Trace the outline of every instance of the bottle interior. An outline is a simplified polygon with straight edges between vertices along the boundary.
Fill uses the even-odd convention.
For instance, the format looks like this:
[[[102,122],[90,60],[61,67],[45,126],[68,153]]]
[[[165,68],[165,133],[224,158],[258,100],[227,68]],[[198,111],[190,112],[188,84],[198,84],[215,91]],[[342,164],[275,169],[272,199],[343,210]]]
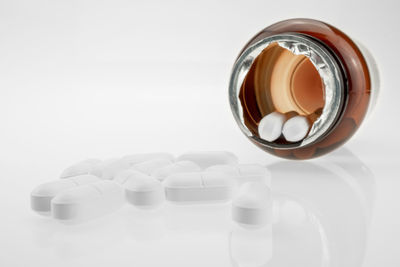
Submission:
[[[243,110],[245,124],[252,133],[258,136],[257,126],[260,120],[265,116],[272,112],[279,112],[283,114],[291,114],[296,113],[299,115],[306,116],[312,124],[320,115],[325,103],[324,90],[324,85],[319,73],[309,58],[304,55],[296,55],[276,43],[272,43],[260,53],[253,63],[241,87],[239,96]],[[281,138],[274,142],[278,143],[286,142]]]

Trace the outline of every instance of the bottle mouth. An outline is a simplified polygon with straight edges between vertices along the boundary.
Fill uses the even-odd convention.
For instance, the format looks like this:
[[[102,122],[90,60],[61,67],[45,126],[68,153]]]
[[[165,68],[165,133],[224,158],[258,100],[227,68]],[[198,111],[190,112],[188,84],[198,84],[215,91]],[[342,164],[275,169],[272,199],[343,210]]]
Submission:
[[[311,37],[296,33],[274,35],[260,40],[244,50],[234,64],[229,87],[230,103],[235,119],[243,132],[258,143],[271,148],[289,149],[307,146],[315,142],[330,131],[336,123],[345,104],[345,86],[341,68],[333,54],[322,44]],[[303,116],[311,123],[307,135],[299,141],[290,142],[281,137],[273,141],[268,141],[260,137],[258,129],[261,119],[271,113],[292,114]]]

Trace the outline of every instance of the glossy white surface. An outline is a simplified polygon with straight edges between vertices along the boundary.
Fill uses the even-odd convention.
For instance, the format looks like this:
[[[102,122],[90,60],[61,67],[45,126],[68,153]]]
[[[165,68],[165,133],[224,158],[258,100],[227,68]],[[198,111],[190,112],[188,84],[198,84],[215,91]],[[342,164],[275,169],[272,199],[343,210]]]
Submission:
[[[397,188],[400,182],[392,173],[394,166],[390,158],[385,162],[376,160],[375,156],[370,154],[357,157],[348,149],[342,149],[326,157],[314,161],[298,162],[276,160],[268,164],[272,177],[274,208],[272,229],[246,230],[236,226],[230,219],[230,204],[190,206],[179,206],[168,204],[156,211],[139,211],[127,205],[116,212],[99,219],[76,225],[65,225],[51,219],[39,216],[30,210],[27,196],[32,186],[40,177],[23,185],[16,180],[7,180],[8,191],[2,179],[1,194],[8,202],[0,202],[1,209],[8,209],[10,216],[4,217],[0,223],[3,230],[0,246],[5,252],[0,261],[8,266],[21,266],[28,262],[36,261],[46,266],[57,264],[61,266],[91,264],[105,266],[115,261],[120,267],[135,264],[157,266],[162,263],[167,266],[185,266],[190,263],[194,266],[254,266],[259,263],[269,266],[328,266],[352,267],[373,266],[377,263],[385,263],[389,266],[396,266],[398,261],[396,241],[400,235],[397,226],[400,220],[395,211],[398,206]],[[185,253],[186,257],[178,257],[178,252]],[[247,158],[254,160],[254,155]]]
[[[28,1],[0,1],[0,115],[1,119],[0,144],[0,209],[3,215],[0,221],[0,266],[83,267],[135,266],[142,267],[262,267],[323,266],[354,267],[398,267],[400,263],[400,196],[398,123],[400,91],[398,87],[399,43],[399,1],[341,0],[328,3],[319,0],[287,1],[174,1]],[[248,39],[264,27],[279,20],[298,16],[324,19],[361,41],[373,53],[381,71],[382,89],[375,111],[344,148],[328,157],[304,162],[291,162],[272,157],[251,144],[241,133],[233,119],[227,99],[227,84],[233,61]],[[36,185],[59,177],[60,172],[73,162],[92,157],[103,159],[138,153],[165,151],[177,155],[189,150],[226,150],[234,152],[242,163],[257,163],[270,166],[274,195],[280,209],[275,211],[276,225],[257,235],[242,231],[230,221],[230,205],[185,207],[167,204],[163,208],[153,212],[137,210],[128,205],[102,218],[77,225],[65,225],[37,215],[29,207],[29,194]]]

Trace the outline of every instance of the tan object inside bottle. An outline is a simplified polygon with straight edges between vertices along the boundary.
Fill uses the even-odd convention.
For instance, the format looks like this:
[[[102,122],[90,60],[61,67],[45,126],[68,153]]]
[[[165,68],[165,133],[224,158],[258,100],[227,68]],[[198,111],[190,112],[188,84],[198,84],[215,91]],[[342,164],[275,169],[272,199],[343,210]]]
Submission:
[[[285,113],[294,111],[301,115],[307,115],[311,114],[324,106],[324,89],[322,80],[318,72],[310,60],[305,55],[296,55],[274,43],[266,48],[257,58],[252,67],[252,71],[250,71],[246,80],[252,79],[254,83],[249,83],[250,86],[254,86],[256,101],[262,117],[276,110],[281,113]]]

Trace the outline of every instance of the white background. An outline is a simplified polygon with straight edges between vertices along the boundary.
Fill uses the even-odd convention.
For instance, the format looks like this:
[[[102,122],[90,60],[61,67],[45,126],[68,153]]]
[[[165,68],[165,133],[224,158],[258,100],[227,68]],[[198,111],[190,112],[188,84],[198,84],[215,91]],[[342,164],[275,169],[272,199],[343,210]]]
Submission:
[[[354,267],[399,266],[400,213],[399,140],[399,60],[400,22],[398,1],[356,1],[352,0],[328,1],[208,1],[12,1],[0,0],[0,210],[0,266],[175,266],[274,266],[327,266]],[[237,54],[247,41],[261,29],[277,21],[294,17],[305,17],[323,20],[336,26],[369,48],[377,61],[381,72],[382,88],[376,109],[357,134],[340,150],[327,157],[303,163],[281,160],[264,153],[248,142],[234,122],[228,103],[227,88],[231,67]],[[76,161],[90,157],[107,158],[142,152],[163,151],[178,154],[188,150],[230,150],[237,154],[242,162],[267,164],[271,169],[276,190],[294,198],[283,209],[282,219],[272,234],[242,232],[229,222],[229,206],[184,208],[167,205],[164,209],[151,213],[139,212],[128,206],[104,218],[81,225],[67,226],[36,215],[29,209],[29,193],[37,184],[56,179],[63,168]],[[343,183],[349,184],[352,193],[344,194]],[[363,208],[352,205],[359,200]]]

